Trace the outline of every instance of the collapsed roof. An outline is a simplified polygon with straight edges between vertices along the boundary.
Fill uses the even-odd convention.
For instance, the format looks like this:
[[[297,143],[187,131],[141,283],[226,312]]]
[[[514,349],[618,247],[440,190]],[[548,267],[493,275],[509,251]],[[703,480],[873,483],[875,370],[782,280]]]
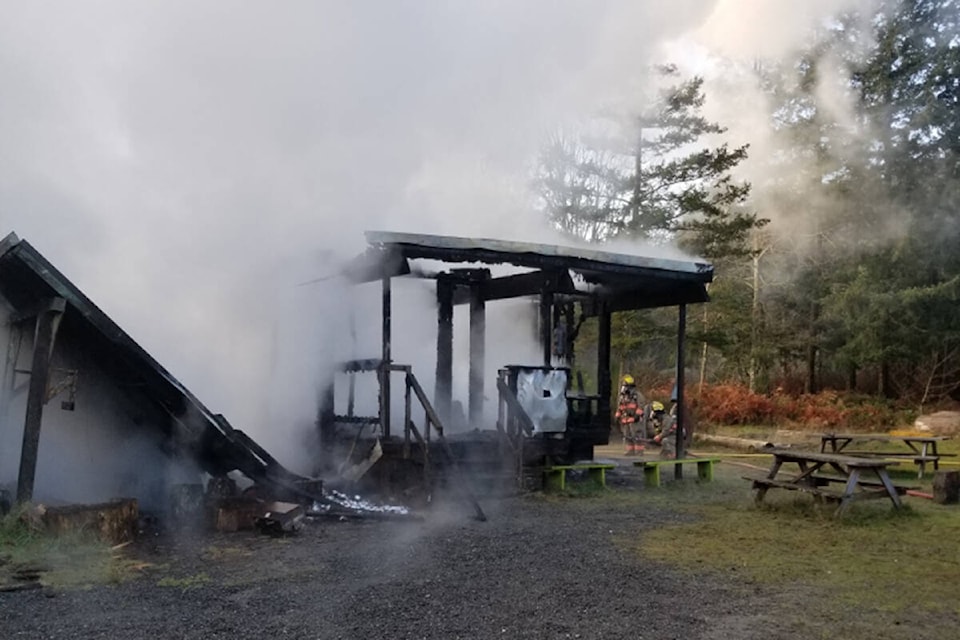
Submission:
[[[252,480],[300,497],[309,497],[302,489],[310,480],[289,472],[247,435],[233,428],[222,415],[214,414],[173,376],[131,338],[32,246],[11,232],[0,243],[0,292],[14,309],[13,321],[29,318],[48,300],[57,296],[66,302],[59,334],[70,336],[96,354],[98,364],[134,402],[147,404],[160,415],[169,418],[152,427],[164,429],[164,435],[177,440],[178,450],[192,457],[201,469],[215,477],[237,469]]]
[[[369,246],[367,251],[352,261],[346,270],[347,277],[358,283],[405,275],[433,277],[411,269],[410,261],[416,259],[436,260],[448,263],[504,264],[532,270],[528,272],[489,279],[482,283],[484,300],[491,300],[533,295],[545,292],[603,303],[608,310],[615,311],[698,303],[709,301],[706,286],[713,278],[713,266],[701,261],[659,258],[610,252],[595,249],[510,241],[376,231],[365,233]]]

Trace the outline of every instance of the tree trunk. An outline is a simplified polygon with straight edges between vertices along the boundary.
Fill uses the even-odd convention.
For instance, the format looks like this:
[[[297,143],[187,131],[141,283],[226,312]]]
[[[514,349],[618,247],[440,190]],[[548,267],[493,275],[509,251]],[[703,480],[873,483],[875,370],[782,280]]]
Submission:
[[[891,380],[890,366],[888,362],[885,361],[881,363],[879,373],[879,395],[884,398],[890,399],[894,397]]]
[[[847,391],[855,392],[857,388],[857,376],[858,370],[855,365],[849,365],[847,373]]]
[[[814,394],[818,392],[817,378],[816,374],[817,348],[815,345],[809,343],[807,353],[807,372],[805,388],[805,393]]]

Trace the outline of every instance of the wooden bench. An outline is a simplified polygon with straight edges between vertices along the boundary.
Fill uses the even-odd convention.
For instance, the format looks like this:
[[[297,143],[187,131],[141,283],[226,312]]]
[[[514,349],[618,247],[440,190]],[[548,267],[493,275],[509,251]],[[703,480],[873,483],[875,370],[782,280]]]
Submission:
[[[752,480],[752,489],[757,490],[762,490],[757,495],[762,496],[768,488],[780,488],[790,490],[795,490],[813,495],[818,498],[825,498],[838,501],[843,500],[843,491],[831,490],[829,487],[819,484],[812,483],[808,484],[800,484],[788,481],[763,478],[752,476],[743,476],[743,479]],[[762,497],[757,499],[758,503],[762,501]]]
[[[611,470],[615,468],[615,464],[597,463],[580,463],[580,464],[548,466],[543,468],[544,486],[545,490],[564,491],[567,485],[567,471],[585,471],[589,479],[595,484],[602,487],[606,487],[605,476],[607,470]]]
[[[697,467],[698,480],[703,481],[713,481],[713,466],[715,462],[719,462],[721,458],[688,458],[682,459],[638,460],[632,464],[643,469],[646,486],[655,487],[661,486],[660,466],[673,465],[695,463]]]
[[[821,475],[817,474],[808,477],[809,483],[798,483],[793,481],[779,480],[764,477],[750,476],[741,476],[745,479],[752,481],[752,488],[765,490],[771,488],[780,488],[788,490],[796,490],[804,493],[808,493],[816,497],[839,502],[843,501],[846,496],[845,491],[831,488],[831,483],[848,483],[847,477]],[[888,491],[882,482],[859,479],[858,485],[863,489],[857,495],[858,500],[890,497]],[[905,495],[909,489],[915,490],[919,487],[910,487],[898,485],[892,485],[898,495]],[[758,501],[762,501],[762,496]]]

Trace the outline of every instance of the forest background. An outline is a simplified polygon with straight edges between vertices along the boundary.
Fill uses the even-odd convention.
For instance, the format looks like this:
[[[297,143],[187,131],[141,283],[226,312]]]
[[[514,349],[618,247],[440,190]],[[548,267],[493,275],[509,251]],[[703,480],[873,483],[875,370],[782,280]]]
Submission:
[[[712,59],[695,75],[686,75],[669,61],[649,71],[650,107],[634,110],[612,109],[581,125],[554,133],[541,152],[535,181],[544,215],[562,232],[589,242],[614,243],[622,237],[678,246],[713,262],[716,276],[709,289],[712,302],[687,309],[687,389],[703,420],[728,423],[798,422],[852,426],[896,425],[912,415],[947,405],[960,394],[960,315],[957,310],[960,275],[960,3],[953,0],[892,0],[873,5],[868,12],[844,12],[824,21],[795,58],[746,62]],[[675,374],[677,317],[674,309],[615,313],[613,333],[613,375],[631,373],[648,396],[667,396]],[[578,354],[591,354],[596,329],[587,321],[578,335]],[[582,358],[575,365],[589,380],[596,364]]]

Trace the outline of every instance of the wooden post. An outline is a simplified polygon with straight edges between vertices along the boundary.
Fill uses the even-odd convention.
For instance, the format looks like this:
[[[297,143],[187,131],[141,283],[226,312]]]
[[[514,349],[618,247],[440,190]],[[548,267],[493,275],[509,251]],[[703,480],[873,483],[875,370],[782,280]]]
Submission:
[[[318,423],[321,449],[326,462],[332,462],[332,456],[335,432],[335,412],[334,408],[335,398],[335,381],[334,374],[332,374],[329,383],[325,385],[320,393]]]
[[[610,366],[611,358],[611,312],[605,303],[601,302],[598,317],[598,351],[597,355],[598,369],[597,373],[598,413],[598,419],[609,427],[611,420],[611,414],[610,397],[612,388]]]
[[[483,416],[484,376],[485,362],[485,302],[482,295],[482,286],[478,283],[473,283],[470,289],[470,327],[469,388],[468,407],[469,423],[472,428],[478,428]]]
[[[553,295],[550,291],[542,291],[540,294],[540,335],[543,351],[543,362],[544,366],[549,367],[552,361],[552,317]]]
[[[684,356],[685,344],[686,312],[686,305],[680,304],[678,312],[678,323],[676,387],[677,391],[676,403],[676,459],[683,459],[685,455],[685,440],[684,436],[685,422],[685,396],[684,392],[685,380],[685,360]],[[674,464],[676,480],[682,479],[682,464]]]
[[[441,274],[437,279],[438,324],[437,345],[437,357],[435,387],[435,407],[441,420],[449,420],[452,402],[453,335],[453,305],[454,283],[446,274]]]
[[[39,445],[43,406],[45,402],[51,361],[57,332],[66,304],[65,299],[57,297],[52,299],[37,315],[33,355],[27,401],[22,448],[17,490],[17,502],[21,504],[32,500]]]
[[[380,416],[381,426],[384,438],[390,438],[390,412],[391,406],[390,371],[388,367],[391,363],[391,280],[388,276],[381,279],[382,289],[382,360],[379,372],[380,380]]]

